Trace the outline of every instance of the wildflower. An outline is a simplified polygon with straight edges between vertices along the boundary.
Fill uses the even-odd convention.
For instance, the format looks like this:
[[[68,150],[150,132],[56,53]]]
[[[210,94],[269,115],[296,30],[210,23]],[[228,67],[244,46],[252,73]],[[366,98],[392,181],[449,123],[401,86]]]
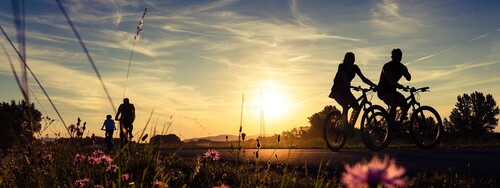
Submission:
[[[245,141],[246,133],[242,133],[241,136],[243,141]]]
[[[387,157],[382,160],[375,156],[370,162],[362,164],[358,163],[353,166],[345,165],[346,172],[342,176],[342,182],[348,187],[377,187],[381,186],[386,187],[396,187],[405,186],[407,183],[407,178],[403,177],[405,172],[405,167],[398,167],[395,163],[396,161]]]
[[[153,182],[152,183],[153,187],[158,187],[163,188],[164,187],[168,187],[168,185],[163,182],[157,180]]]
[[[100,162],[104,163],[105,164],[111,164],[113,161],[114,160],[110,157],[105,155],[103,156],[99,158],[98,158]]]
[[[76,187],[84,187],[90,183],[90,179],[88,178],[84,178],[86,179],[76,180],[74,184]]]
[[[90,157],[90,155],[87,159],[87,161],[89,164],[96,165],[101,163],[101,159],[98,157]]]
[[[93,187],[95,188],[104,188],[104,186],[98,184]]]
[[[215,161],[220,159],[220,153],[216,150],[211,150],[209,149],[208,151],[204,153],[204,156],[206,159]]]
[[[130,177],[131,176],[127,173],[123,174],[121,175],[123,176],[121,176],[124,181],[129,181]]]
[[[71,133],[75,132],[76,130],[76,125],[75,124],[71,124],[68,128]]]
[[[146,135],[145,135],[140,139],[143,141],[145,141],[147,139],[148,135],[147,133]]]
[[[221,186],[215,186],[212,188],[230,188],[230,186],[223,184],[219,185]]]
[[[86,160],[88,160],[87,156],[84,155],[76,154],[75,159],[74,157],[73,163],[76,164],[80,163]]]
[[[51,161],[52,161],[53,156],[51,155],[53,154],[48,153],[50,154],[47,154],[42,158],[43,160],[48,162]]]
[[[139,36],[140,31],[142,31],[143,24],[144,22],[144,18],[147,12],[147,8],[145,8],[145,10],[137,27],[136,35],[134,37],[134,41],[136,38],[138,34]]]
[[[97,157],[103,156],[105,154],[104,151],[100,150],[99,148],[97,151],[96,149],[93,153],[94,156]]]
[[[109,165],[106,169],[107,172],[111,172],[109,171],[114,172],[115,172],[120,168],[116,165],[113,164]]]

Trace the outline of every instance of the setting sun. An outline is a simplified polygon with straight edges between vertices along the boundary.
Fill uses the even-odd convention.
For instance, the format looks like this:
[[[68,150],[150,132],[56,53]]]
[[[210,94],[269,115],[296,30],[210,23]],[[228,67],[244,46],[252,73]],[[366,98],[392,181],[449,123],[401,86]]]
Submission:
[[[263,113],[265,118],[273,118],[282,116],[287,111],[289,106],[287,96],[283,92],[279,90],[281,86],[280,84],[270,80],[262,82],[262,89],[259,95],[255,97],[254,103],[256,107],[260,108],[262,106]]]

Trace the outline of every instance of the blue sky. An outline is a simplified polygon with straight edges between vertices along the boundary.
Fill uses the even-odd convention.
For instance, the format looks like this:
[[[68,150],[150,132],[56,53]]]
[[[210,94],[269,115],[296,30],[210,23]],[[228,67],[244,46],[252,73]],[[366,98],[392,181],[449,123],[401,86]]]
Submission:
[[[307,118],[327,105],[339,105],[327,97],[338,65],[346,52],[355,52],[357,63],[366,77],[375,82],[379,79],[381,67],[390,60],[390,51],[395,47],[403,50],[403,61],[408,67],[413,79],[402,84],[418,87],[429,86],[432,92],[422,94],[420,99],[423,104],[434,106],[444,118],[449,116],[458,95],[479,91],[500,99],[500,22],[500,1],[469,1],[455,0],[433,1],[366,1],[362,0],[350,1],[239,1],[231,0],[209,1],[169,1],[68,0],[62,2],[89,50],[116,107],[121,103],[127,68],[137,25],[146,7],[148,12],[135,47],[127,89],[127,96],[137,108],[136,130],[143,128],[154,108],[150,124],[160,129],[172,115],[171,132],[186,138],[224,134],[237,134],[240,119],[241,99],[245,93],[243,128],[247,134],[258,134],[260,123],[260,101],[264,101],[266,133],[277,133],[297,127],[308,125]],[[55,2],[50,0],[29,0],[26,6],[26,44],[28,64],[46,89],[67,124],[75,123],[78,117],[87,122],[89,133],[105,134],[99,130],[106,115],[115,113],[86,56]],[[3,51],[0,60],[0,101],[21,100],[22,96],[17,86]],[[12,39],[16,38],[10,1],[0,1],[0,23]],[[50,117],[56,118],[56,114],[35,82],[30,77],[30,88],[40,101],[34,104]],[[18,60],[3,36],[0,40],[17,65]],[[64,128],[60,122],[46,133],[52,134]],[[364,85],[359,78],[355,78],[352,85]],[[378,104],[384,104],[374,96],[373,101]]]

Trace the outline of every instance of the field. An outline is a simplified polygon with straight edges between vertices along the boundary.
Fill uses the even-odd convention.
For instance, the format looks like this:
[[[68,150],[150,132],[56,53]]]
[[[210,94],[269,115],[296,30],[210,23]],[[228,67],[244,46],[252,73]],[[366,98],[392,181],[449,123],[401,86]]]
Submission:
[[[1,156],[0,177],[0,187],[7,187],[327,187],[358,186],[363,184],[355,184],[342,178],[350,174],[362,176],[367,172],[359,169],[366,168],[383,172],[385,178],[391,177],[394,182],[386,184],[381,180],[377,185],[400,185],[404,187],[498,187],[500,183],[496,178],[484,176],[466,175],[455,169],[447,169],[446,173],[425,170],[418,172],[400,165],[395,159],[374,160],[352,164],[347,166],[334,164],[330,164],[328,160],[322,161],[317,165],[287,163],[287,156],[259,155],[258,150],[251,155],[243,155],[243,150],[232,149],[229,153],[222,154],[215,150],[207,150],[194,157],[181,157],[174,152],[168,155],[161,155],[155,144],[145,144],[135,147],[133,152],[118,150],[111,153],[103,152],[103,145],[81,144],[81,140],[73,139],[62,139],[51,143],[36,142],[26,149],[12,149],[6,152]],[[278,163],[272,162],[278,157],[284,162]],[[352,170],[346,173],[347,168]]]

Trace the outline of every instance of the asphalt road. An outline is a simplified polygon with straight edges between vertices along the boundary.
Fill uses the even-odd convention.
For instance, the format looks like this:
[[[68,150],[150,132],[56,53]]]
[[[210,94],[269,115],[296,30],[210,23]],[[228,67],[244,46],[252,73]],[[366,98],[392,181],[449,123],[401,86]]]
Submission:
[[[306,165],[309,167],[316,167],[321,164],[324,165],[329,161],[329,167],[333,168],[347,164],[353,164],[365,160],[369,160],[375,155],[381,157],[388,156],[396,159],[398,165],[405,166],[408,172],[420,172],[422,171],[447,173],[448,172],[458,173],[468,176],[481,176],[500,177],[500,148],[437,148],[429,150],[425,150],[416,148],[406,148],[402,149],[388,148],[380,152],[375,152],[365,149],[344,149],[339,152],[332,152],[326,149],[259,149],[259,161],[265,162],[269,161],[274,164],[279,163],[287,163],[293,165]],[[202,156],[208,149],[183,149],[176,154],[182,157],[195,157],[198,155]],[[235,152],[227,149],[219,149],[221,156],[221,160],[234,160]],[[255,161],[255,155],[256,149],[246,149],[242,158],[246,160]],[[163,150],[162,154],[167,155],[175,150]]]

